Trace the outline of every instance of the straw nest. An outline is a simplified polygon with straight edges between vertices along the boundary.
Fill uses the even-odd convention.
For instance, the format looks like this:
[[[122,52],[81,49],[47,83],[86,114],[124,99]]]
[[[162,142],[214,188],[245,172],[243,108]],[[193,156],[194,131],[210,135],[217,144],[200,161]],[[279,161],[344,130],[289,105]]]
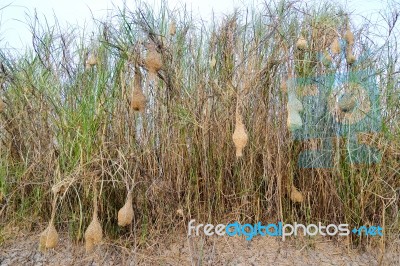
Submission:
[[[97,196],[97,189],[95,186],[94,190],[94,194],[93,203],[94,207],[93,216],[92,220],[85,232],[84,236],[85,240],[85,246],[86,252],[90,252],[93,251],[94,246],[99,244],[101,241],[103,236],[102,231],[101,225],[98,219],[98,215]]]
[[[299,112],[303,110],[303,106],[300,100],[297,99],[296,95],[292,92],[289,93],[289,94],[287,106],[288,114],[287,122],[287,126],[291,132],[292,131],[293,131],[301,128],[303,124]]]
[[[289,111],[288,113],[287,126],[290,131],[293,131],[302,128],[303,125],[301,117],[299,113],[295,111]]]
[[[160,53],[157,52],[155,45],[149,45],[148,48],[147,54],[145,60],[145,65],[149,72],[154,75],[163,67],[162,60]]]
[[[346,59],[348,64],[351,65],[355,63],[356,62],[356,58],[355,55],[350,52],[349,51],[346,55]]]
[[[243,150],[246,145],[247,145],[248,137],[248,136],[246,132],[245,126],[242,121],[241,115],[237,113],[236,118],[236,123],[234,132],[232,136],[233,141],[236,148],[236,157],[241,157],[243,154]]]
[[[56,210],[57,194],[56,192],[53,200],[51,218],[48,227],[41,233],[39,241],[39,250],[43,252],[47,250],[48,249],[55,248],[58,243],[58,239],[59,237],[54,225],[55,214]]]
[[[338,103],[338,107],[339,107],[341,111],[347,113],[353,111],[356,105],[356,98],[351,94],[344,94],[340,99]]]
[[[132,87],[133,93],[132,91],[131,108],[136,111],[143,112],[145,111],[147,101],[145,96],[143,93],[141,86],[141,75],[138,69],[135,73],[134,84]]]
[[[128,192],[125,204],[124,205],[118,212],[118,225],[123,227],[128,225],[132,223],[133,216],[134,214],[132,202],[132,193],[130,192]]]
[[[96,65],[97,65],[98,62],[97,57],[94,53],[89,53],[88,58],[87,57],[85,64],[86,62],[86,68],[90,68]]]
[[[301,102],[296,96],[293,92],[290,92],[289,94],[287,108],[290,111],[298,112],[303,110],[303,106]]]
[[[176,34],[176,23],[173,21],[172,21],[169,26],[169,33],[172,37],[173,36]]]
[[[300,36],[297,41],[296,44],[296,48],[300,50],[305,50],[307,47],[307,42],[303,36]]]
[[[313,44],[317,50],[321,51],[322,50],[326,49],[333,41],[337,34],[336,33],[335,26],[333,22],[323,21],[323,22],[315,24],[312,27],[312,34]]]
[[[344,38],[349,46],[352,46],[354,43],[354,35],[350,28],[350,26],[347,26],[347,29],[345,33]]]
[[[90,252],[93,250],[94,246],[100,243],[102,239],[102,229],[96,213],[95,213],[92,220],[87,229],[84,236],[85,240],[85,246],[86,252]]]
[[[296,187],[293,184],[291,188],[290,198],[292,202],[297,203],[302,203],[304,200],[302,193],[298,191]]]
[[[339,39],[337,38],[335,38],[330,47],[333,54],[337,55],[340,54],[340,46]]]
[[[39,249],[40,251],[44,251],[48,249],[54,248],[57,246],[59,237],[52,220],[51,220],[47,228],[42,232],[40,236]]]

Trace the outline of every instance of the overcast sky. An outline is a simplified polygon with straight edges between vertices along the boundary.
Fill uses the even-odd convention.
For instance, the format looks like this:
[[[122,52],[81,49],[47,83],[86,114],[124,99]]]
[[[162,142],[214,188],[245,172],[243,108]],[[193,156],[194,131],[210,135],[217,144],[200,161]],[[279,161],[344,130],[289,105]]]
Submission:
[[[65,25],[66,23],[84,25],[85,21],[89,24],[92,15],[97,18],[103,17],[107,14],[107,10],[117,6],[123,6],[123,0],[0,0],[0,17],[0,37],[2,40],[0,48],[6,46],[20,49],[31,42],[31,38],[26,22],[29,15],[31,18],[35,8],[39,15],[45,15],[51,25],[54,13],[57,17],[58,21]],[[170,8],[178,8],[184,4],[196,14],[200,15],[205,19],[209,18],[212,11],[218,14],[231,12],[235,6],[240,7],[254,3],[264,2],[260,0],[167,0]],[[350,11],[354,11],[357,14],[367,16],[375,13],[384,6],[383,1],[379,0],[338,0],[346,3]],[[160,1],[149,0],[145,2],[155,6],[159,5]],[[127,3],[133,3],[133,0],[127,0]],[[133,6],[133,4],[128,4],[128,6]]]

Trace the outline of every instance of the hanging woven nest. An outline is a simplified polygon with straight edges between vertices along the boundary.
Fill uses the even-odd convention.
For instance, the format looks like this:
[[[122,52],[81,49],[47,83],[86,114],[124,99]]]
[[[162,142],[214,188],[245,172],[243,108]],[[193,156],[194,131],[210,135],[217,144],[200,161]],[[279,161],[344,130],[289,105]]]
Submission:
[[[236,157],[241,157],[243,154],[243,150],[246,145],[248,140],[248,136],[246,132],[245,126],[242,121],[241,115],[237,112],[236,115],[236,121],[235,128],[234,132],[232,136],[233,141],[236,148]]]
[[[296,48],[300,50],[304,50],[306,49],[308,44],[307,43],[306,39],[302,36],[300,36],[297,41],[296,44]]]
[[[330,47],[331,48],[331,52],[335,55],[341,54],[340,53],[340,49],[341,51],[339,40],[340,39],[336,37],[332,43]]]
[[[349,46],[352,46],[354,43],[354,35],[350,28],[350,27],[348,24],[346,32],[344,36],[344,38]]]
[[[48,249],[54,248],[57,246],[59,237],[56,229],[54,225],[52,220],[51,220],[47,228],[41,233],[40,237],[39,250],[42,251],[42,252],[47,250]]]
[[[172,37],[173,36],[176,34],[176,25],[175,21],[172,21],[169,26],[169,33]]]
[[[150,78],[152,80],[154,80],[156,76],[158,71],[161,70],[162,66],[163,66],[162,61],[161,55],[157,50],[154,44],[150,44],[149,46],[148,44],[148,49],[145,60],[145,65],[149,72]]]
[[[345,94],[339,99],[338,106],[342,112],[347,113],[352,112],[354,109],[356,105],[356,96],[355,98],[352,94],[346,93],[348,94]]]
[[[132,223],[132,221],[134,213],[132,202],[132,193],[130,190],[127,195],[126,201],[124,205],[118,212],[118,225],[123,227],[128,225]]]
[[[290,131],[293,131],[299,129],[303,126],[302,120],[300,115],[299,112],[303,110],[303,106],[300,100],[297,99],[296,95],[292,92],[290,92],[288,98],[287,108],[288,114],[287,125]]]
[[[94,246],[97,245],[101,242],[102,238],[102,230],[101,225],[98,219],[97,214],[93,214],[93,218],[86,231],[85,232],[85,246],[86,252],[89,252],[93,251]]]
[[[135,72],[134,83],[132,87],[133,92],[132,93],[131,104],[131,108],[136,111],[143,112],[145,111],[147,101],[145,96],[143,93],[141,86],[142,82],[141,81],[141,77],[140,70],[138,69],[137,68]]]
[[[302,203],[304,200],[302,193],[298,191],[296,187],[293,184],[291,188],[290,198],[292,202],[297,203]]]
[[[289,111],[288,113],[287,126],[290,131],[294,131],[302,128],[303,125],[301,117],[299,113],[294,111]]]
[[[51,218],[48,226],[40,235],[39,246],[39,250],[43,252],[49,249],[55,248],[57,246],[59,237],[56,229],[54,225],[54,223],[56,208],[57,195],[55,195],[52,205],[52,209]]]
[[[328,106],[331,113],[336,120],[344,124],[352,124],[357,123],[368,117],[369,112],[372,110],[372,106],[370,97],[365,89],[361,84],[352,82],[353,83],[346,84],[345,91],[346,93],[337,100],[337,96],[336,93],[331,93],[328,97]]]
[[[85,63],[86,69],[89,69],[96,65],[97,65],[98,61],[97,56],[93,53],[89,53]]]
[[[330,21],[323,21],[320,23],[316,23],[312,25],[311,26],[311,35],[313,42],[314,49],[318,50],[316,51],[321,51],[326,49],[332,42],[336,36],[336,32],[334,23]]]
[[[346,59],[348,64],[351,65],[352,65],[356,62],[356,58],[354,54],[353,54],[349,51],[346,55]]]
[[[102,228],[100,223],[98,219],[98,213],[97,215],[98,210],[97,201],[97,191],[95,186],[94,201],[94,206],[93,217],[91,222],[86,230],[84,235],[85,241],[85,248],[88,253],[93,251],[94,247],[94,246],[98,245],[101,241],[103,236],[102,232]]]

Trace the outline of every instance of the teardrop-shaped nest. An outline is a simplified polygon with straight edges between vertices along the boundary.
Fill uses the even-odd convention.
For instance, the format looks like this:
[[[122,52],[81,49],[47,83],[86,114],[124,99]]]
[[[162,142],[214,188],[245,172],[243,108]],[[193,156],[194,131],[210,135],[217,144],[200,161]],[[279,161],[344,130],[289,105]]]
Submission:
[[[354,43],[354,35],[351,30],[350,27],[348,27],[344,36],[344,38],[349,46],[352,46]]]
[[[146,98],[141,88],[142,86],[142,76],[139,68],[136,66],[134,77],[134,80],[132,88],[131,108],[136,111],[143,112],[144,112],[146,105]]]
[[[88,57],[86,61],[86,65],[87,67],[91,67],[97,64],[98,60],[97,61],[97,56],[93,53],[89,53]]]
[[[355,55],[354,55],[350,52],[349,51],[346,55],[346,59],[348,64],[351,65],[352,65],[356,62],[356,58]]]
[[[303,125],[302,120],[300,114],[296,111],[294,111],[288,110],[287,126],[290,131],[294,131],[302,128]]]
[[[296,48],[300,50],[305,50],[307,47],[307,42],[303,36],[300,36],[296,43]]]
[[[173,36],[176,34],[176,23],[173,21],[172,21],[169,26],[169,33],[172,37]]]
[[[125,204],[124,205],[118,212],[118,225],[123,227],[128,225],[132,223],[132,221],[134,213],[132,202],[132,194],[133,193],[129,192],[128,193]]]
[[[296,187],[293,184],[291,188],[290,198],[292,202],[297,203],[302,203],[304,200],[302,193],[298,191]]]
[[[147,100],[140,87],[135,87],[133,93],[132,92],[131,108],[136,111],[143,112],[145,111],[146,105]]]
[[[303,110],[303,106],[302,103],[297,97],[294,93],[290,92],[288,97],[288,101],[287,106],[288,111],[294,111],[296,112],[301,111]]]
[[[154,74],[158,72],[162,67],[163,66],[161,57],[160,53],[157,52],[155,47],[153,45],[151,46],[150,46],[145,59],[145,63],[146,67],[149,71],[150,72]]]
[[[58,239],[59,237],[54,225],[52,221],[51,221],[46,229],[41,233],[40,237],[39,246],[39,250],[41,251],[45,251],[48,249],[55,248],[58,243]]]
[[[99,222],[96,214],[94,214],[93,218],[86,231],[84,236],[85,238],[85,246],[86,252],[90,252],[93,251],[94,246],[100,243],[103,237],[102,230],[100,222]]]
[[[353,111],[356,105],[356,97],[351,94],[345,94],[339,99],[338,106],[342,112],[347,113]]]
[[[336,37],[332,43],[330,47],[331,48],[331,52],[336,55],[340,54],[340,46],[339,39]]]
[[[241,157],[243,154],[243,150],[246,145],[247,145],[248,137],[245,127],[241,119],[236,119],[236,123],[234,132],[232,136],[233,141],[236,148],[236,157]]]

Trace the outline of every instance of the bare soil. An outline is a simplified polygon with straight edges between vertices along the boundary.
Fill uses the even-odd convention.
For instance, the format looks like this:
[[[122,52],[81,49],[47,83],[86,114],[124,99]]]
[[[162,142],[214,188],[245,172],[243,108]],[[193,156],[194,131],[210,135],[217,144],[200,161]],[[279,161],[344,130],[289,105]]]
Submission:
[[[3,241],[0,245],[0,265],[4,266],[9,265],[400,265],[400,240],[391,241],[390,246],[385,248],[383,253],[378,246],[353,249],[346,244],[346,240],[331,240],[323,238],[307,239],[293,239],[283,242],[279,238],[265,237],[258,237],[249,242],[241,237],[194,237],[188,238],[184,235],[155,241],[151,244],[142,245],[139,249],[135,243],[128,243],[129,247],[105,239],[101,245],[91,254],[85,254],[83,243],[74,243],[66,236],[61,236],[58,246],[53,250],[42,253],[38,250],[38,234],[23,235]],[[119,241],[127,245],[127,241]]]

